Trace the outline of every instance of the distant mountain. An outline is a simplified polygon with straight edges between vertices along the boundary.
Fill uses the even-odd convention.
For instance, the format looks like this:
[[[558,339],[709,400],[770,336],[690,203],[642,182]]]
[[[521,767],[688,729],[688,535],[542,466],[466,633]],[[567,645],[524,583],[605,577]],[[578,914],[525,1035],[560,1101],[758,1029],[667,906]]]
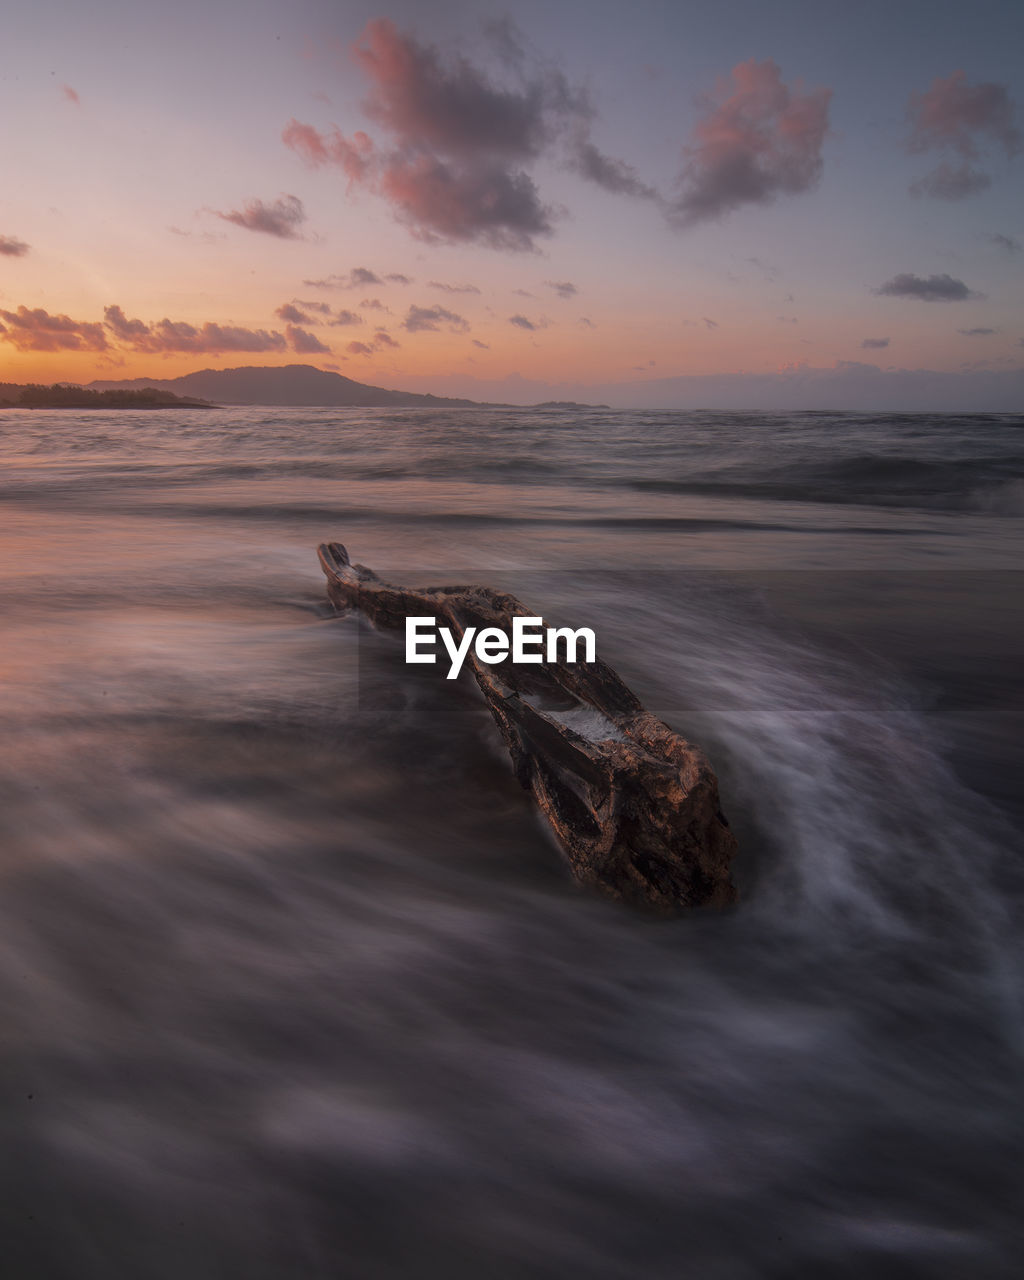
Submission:
[[[92,381],[90,389],[101,391],[153,388],[179,395],[213,400],[220,404],[287,406],[419,407],[472,407],[479,402],[391,390],[361,383],[338,374],[302,364],[283,366],[251,366],[220,370],[206,369],[169,380],[142,378],[119,381]]]

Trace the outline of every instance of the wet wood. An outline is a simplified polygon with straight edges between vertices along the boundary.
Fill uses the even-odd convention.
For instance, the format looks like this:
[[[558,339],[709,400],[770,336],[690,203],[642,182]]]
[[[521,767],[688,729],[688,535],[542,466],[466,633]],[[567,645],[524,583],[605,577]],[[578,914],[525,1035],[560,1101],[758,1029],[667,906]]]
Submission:
[[[704,753],[646,710],[617,674],[602,661],[570,663],[563,659],[535,665],[481,662],[471,647],[465,661],[485,699],[510,754],[517,779],[535,797],[578,881],[609,897],[669,915],[694,907],[723,907],[736,900],[729,867],[737,845],[720,808],[717,779]],[[459,640],[467,627],[497,627],[509,634],[513,616],[535,617],[515,596],[481,586],[400,587],[384,582],[364,566],[352,564],[343,545],[331,542],[317,549],[335,608],[360,610],[376,627],[404,632],[406,616],[434,617]]]

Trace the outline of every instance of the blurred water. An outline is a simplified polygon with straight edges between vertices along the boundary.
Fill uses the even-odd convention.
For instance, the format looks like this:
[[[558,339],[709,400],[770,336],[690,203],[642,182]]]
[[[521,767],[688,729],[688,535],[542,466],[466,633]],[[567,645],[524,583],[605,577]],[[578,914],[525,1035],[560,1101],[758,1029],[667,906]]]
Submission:
[[[1020,868],[1022,419],[982,417],[247,409],[174,413],[6,412],[0,420],[0,590],[3,602],[0,768],[3,1234],[8,1273],[42,1278],[515,1277],[1014,1277],[1022,1266]],[[511,589],[555,622],[595,626],[601,651],[655,711],[710,750],[740,843],[741,905],[730,914],[656,924],[574,891],[473,690],[405,666],[395,641],[327,613],[314,546],[330,538],[395,580],[476,580]]]

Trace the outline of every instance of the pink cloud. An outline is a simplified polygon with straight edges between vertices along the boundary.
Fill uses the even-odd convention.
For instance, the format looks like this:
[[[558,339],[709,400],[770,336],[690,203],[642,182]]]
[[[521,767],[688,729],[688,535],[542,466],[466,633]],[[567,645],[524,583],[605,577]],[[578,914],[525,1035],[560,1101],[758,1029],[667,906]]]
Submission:
[[[74,88],[66,84],[62,85],[63,96],[69,101],[76,105],[80,105],[80,99],[78,94]]]
[[[128,319],[118,305],[105,307],[104,315],[107,327],[121,342],[132,350],[166,354],[186,352],[212,354],[223,352],[255,352],[282,351],[287,349],[285,337],[276,331],[251,330],[236,326],[223,326],[209,321],[198,328],[187,322],[164,319],[152,324],[136,319]]]
[[[771,59],[760,63],[752,59],[733,68],[730,84],[721,83],[707,113],[694,129],[690,144],[683,151],[688,160],[680,178],[682,192],[671,208],[670,217],[677,225],[686,226],[721,217],[745,204],[769,204],[780,195],[799,194],[814,187],[823,170],[822,149],[827,130],[831,90],[823,88],[801,94],[783,84],[779,67]]]
[[[959,200],[986,190],[991,184],[991,177],[968,163],[978,159],[991,143],[1000,146],[1009,159],[1021,149],[1021,135],[1015,124],[1015,106],[1004,85],[991,83],[968,86],[964,71],[958,70],[945,79],[936,78],[927,92],[911,96],[908,113],[913,127],[908,148],[913,152],[936,150],[952,152],[961,158],[955,166],[945,161],[910,186],[911,193],[947,200]]]
[[[583,138],[591,112],[584,94],[570,87],[561,73],[546,66],[527,70],[520,52],[512,67],[506,57],[502,82],[458,53],[445,59],[438,49],[400,31],[390,20],[381,19],[370,22],[352,49],[353,58],[371,84],[363,109],[392,140],[391,149],[379,149],[363,131],[347,137],[335,126],[324,132],[293,119],[282,133],[284,142],[312,166],[334,165],[346,174],[350,187],[360,185],[390,202],[398,218],[420,239],[433,242],[477,242],[501,249],[530,250],[536,237],[552,232],[553,210],[543,203],[526,167],[571,130]]]
[[[109,348],[103,324],[77,321],[65,315],[52,315],[41,308],[30,309],[19,305],[17,312],[0,310],[0,316],[5,323],[1,337],[21,350],[40,351],[103,351]]]
[[[1015,107],[1004,85],[991,83],[968,86],[964,71],[958,70],[945,79],[936,78],[926,93],[912,95],[908,111],[914,128],[909,145],[915,151],[947,147],[954,149],[966,158],[976,158],[979,153],[977,135],[987,135],[1002,146],[1009,157],[1020,149],[1021,135],[1014,122]]]
[[[311,317],[294,305],[289,303],[280,305],[276,310],[274,314],[284,321],[290,323],[299,325],[303,324],[316,323]]]
[[[300,327],[289,324],[286,328],[286,333],[289,344],[294,352],[301,354],[331,354],[331,348],[325,344],[315,335]]]
[[[293,118],[281,133],[283,142],[312,167],[332,164],[342,169],[348,178],[350,185],[372,181],[376,159],[373,141],[363,131],[357,131],[349,140],[335,126],[329,134],[321,134],[313,126],[301,123]]]
[[[15,237],[11,236],[0,235],[0,256],[20,257],[25,255],[30,251],[30,246],[26,243]]]

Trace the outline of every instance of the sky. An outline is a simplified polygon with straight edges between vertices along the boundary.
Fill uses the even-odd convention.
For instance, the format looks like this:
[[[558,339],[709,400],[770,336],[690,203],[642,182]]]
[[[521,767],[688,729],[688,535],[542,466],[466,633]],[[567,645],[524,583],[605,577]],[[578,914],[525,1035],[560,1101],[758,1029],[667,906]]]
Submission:
[[[900,407],[1024,408],[1024,5],[1007,3],[684,0],[524,0],[512,7],[457,0],[376,4],[338,0],[179,0],[174,7],[145,0],[39,0],[7,14],[0,70],[0,381],[171,378],[197,369],[303,362],[377,385],[486,399],[605,398],[625,404],[785,404],[816,395],[841,408],[886,396]]]

